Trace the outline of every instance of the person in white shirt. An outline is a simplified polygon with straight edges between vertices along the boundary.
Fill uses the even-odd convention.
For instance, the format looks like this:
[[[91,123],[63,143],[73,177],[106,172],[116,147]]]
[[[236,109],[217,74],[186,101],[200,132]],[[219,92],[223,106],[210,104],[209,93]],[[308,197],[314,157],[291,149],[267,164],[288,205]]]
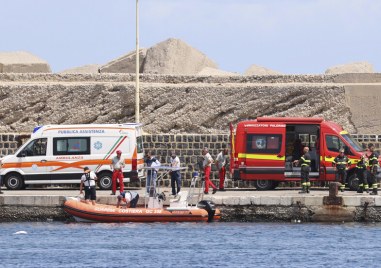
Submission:
[[[123,169],[125,166],[125,159],[121,156],[122,154],[123,153],[119,150],[117,150],[116,153],[117,154],[113,159],[112,157],[111,169],[113,170],[112,179],[112,191],[111,195],[115,195],[117,187],[117,178],[119,182],[119,189],[122,193],[124,190],[124,184],[123,180],[124,176],[123,173]]]
[[[117,204],[117,208],[119,208],[121,202],[125,202],[125,207],[134,208],[135,209],[139,199],[139,195],[137,192],[131,191],[127,191],[125,192],[120,192],[120,194],[117,198],[118,200]]]
[[[217,155],[216,161],[216,165],[219,171],[219,191],[225,191],[224,186],[226,172],[226,168],[228,155],[228,150],[225,145],[223,148],[221,152]]]
[[[153,167],[161,165],[160,161],[154,156],[150,150],[146,152],[145,159],[145,163],[147,167],[152,167],[152,169],[147,169],[146,185],[146,189],[147,193],[149,193],[150,196],[154,196],[156,193],[156,187],[157,173],[157,169],[153,169]]]
[[[85,201],[86,203],[90,203],[90,199],[93,205],[95,205],[96,195],[96,185],[95,181],[97,180],[96,174],[87,167],[84,168],[84,173],[81,178],[80,189],[80,194],[84,193],[83,192],[83,187],[85,191]]]
[[[211,156],[208,151],[208,149],[206,146],[202,151],[203,159],[204,157],[203,166],[204,171],[205,185],[204,194],[208,194],[209,192],[209,187],[210,185],[213,189],[212,195],[213,194],[215,194],[217,192],[217,188],[210,179],[211,166],[213,162],[213,160]]]
[[[170,174],[171,174],[171,179],[172,195],[176,195],[180,192],[181,188],[181,175],[180,170],[172,170]],[[171,157],[170,161],[171,163],[171,167],[178,168],[180,168],[180,160],[178,156],[177,158],[175,151],[172,151],[171,153]]]

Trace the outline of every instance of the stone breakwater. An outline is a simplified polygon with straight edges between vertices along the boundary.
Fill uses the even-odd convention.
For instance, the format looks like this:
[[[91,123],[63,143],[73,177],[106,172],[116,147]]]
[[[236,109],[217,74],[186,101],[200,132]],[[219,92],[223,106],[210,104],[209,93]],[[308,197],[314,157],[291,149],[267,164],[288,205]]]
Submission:
[[[341,124],[351,133],[381,133],[381,120],[377,115],[369,114],[362,106],[374,110],[380,110],[380,92],[381,74],[306,75],[237,76],[195,76],[173,75],[155,75],[141,74],[140,113],[145,132],[152,134],[162,133],[171,134],[189,133],[206,134],[226,133],[230,122],[235,123],[244,119],[251,119],[260,116],[320,116]],[[135,93],[135,76],[130,74],[0,74],[0,132],[30,132],[35,125],[90,123],[117,123],[134,121]]]

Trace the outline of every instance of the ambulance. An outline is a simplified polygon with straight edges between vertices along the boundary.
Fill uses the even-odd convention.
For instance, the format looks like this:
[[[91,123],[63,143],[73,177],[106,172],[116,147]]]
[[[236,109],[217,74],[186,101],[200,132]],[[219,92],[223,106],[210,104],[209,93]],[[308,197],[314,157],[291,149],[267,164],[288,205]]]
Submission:
[[[258,117],[258,119],[239,122],[235,128],[230,124],[231,153],[230,162],[230,172],[234,180],[253,181],[255,187],[259,190],[268,190],[275,189],[280,182],[299,181],[301,173],[300,168],[293,165],[293,160],[299,160],[303,153],[303,147],[306,146],[310,148],[311,164],[310,181],[321,181],[322,183],[335,180],[335,169],[332,165],[333,160],[339,153],[340,148],[344,149],[352,164],[347,173],[347,180],[349,188],[355,190],[358,186],[358,181],[355,174],[355,166],[364,151],[363,147],[355,140],[338,124],[319,118],[265,117]]]
[[[88,167],[97,174],[99,189],[111,189],[112,181],[111,159],[115,156],[117,150],[122,150],[122,156],[125,160],[124,177],[124,182],[136,181],[143,177],[144,156],[143,149],[142,129],[140,124],[127,123],[125,124],[100,124],[66,125],[47,125],[34,128],[31,138],[18,149],[15,154],[6,156],[1,159],[1,173],[5,186],[11,190],[22,189],[29,185],[36,184],[44,185],[57,184],[79,184],[84,166]]]

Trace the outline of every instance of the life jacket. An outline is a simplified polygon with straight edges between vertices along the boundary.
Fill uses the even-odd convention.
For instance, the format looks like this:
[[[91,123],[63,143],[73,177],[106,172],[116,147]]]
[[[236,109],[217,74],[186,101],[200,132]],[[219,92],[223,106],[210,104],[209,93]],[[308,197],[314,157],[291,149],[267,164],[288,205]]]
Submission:
[[[90,181],[93,180],[91,181],[95,181],[92,177],[91,179],[90,173],[92,172],[86,172],[88,173],[84,173],[85,177],[85,182],[89,183],[88,184],[87,186],[84,184],[86,188],[87,187],[91,187]]]

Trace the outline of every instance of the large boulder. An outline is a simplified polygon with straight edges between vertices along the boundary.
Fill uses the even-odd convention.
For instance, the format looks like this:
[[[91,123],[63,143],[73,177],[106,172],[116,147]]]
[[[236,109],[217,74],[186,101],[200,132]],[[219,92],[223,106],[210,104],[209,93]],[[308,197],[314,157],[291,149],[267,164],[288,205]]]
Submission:
[[[281,75],[282,73],[276,71],[260,66],[253,64],[255,65],[251,65],[244,73],[244,75],[248,75],[246,76],[253,75]]]
[[[353,73],[374,73],[373,65],[367,62],[357,62],[353,63],[345,64],[341,65],[337,65],[329,68],[325,71],[325,74],[334,74]]]
[[[127,54],[112,61],[100,67],[100,71],[103,73],[136,73],[136,51],[132,51]],[[143,48],[139,50],[139,72],[141,73],[143,69],[143,66],[147,51],[148,50]]]
[[[181,40],[172,38],[155,45],[148,49],[143,69],[143,73],[164,74],[179,74],[192,75],[197,74],[207,67],[218,69],[217,63],[215,63],[204,54],[196,49],[190,46]]]
[[[51,68],[47,62],[32,54],[28,52],[22,51],[17,51],[15,52],[0,52],[0,73],[51,73]]]
[[[101,66],[102,65],[96,64],[88,64],[90,65],[86,65],[69,69],[62,71],[59,73],[66,74],[93,74],[98,73]]]

